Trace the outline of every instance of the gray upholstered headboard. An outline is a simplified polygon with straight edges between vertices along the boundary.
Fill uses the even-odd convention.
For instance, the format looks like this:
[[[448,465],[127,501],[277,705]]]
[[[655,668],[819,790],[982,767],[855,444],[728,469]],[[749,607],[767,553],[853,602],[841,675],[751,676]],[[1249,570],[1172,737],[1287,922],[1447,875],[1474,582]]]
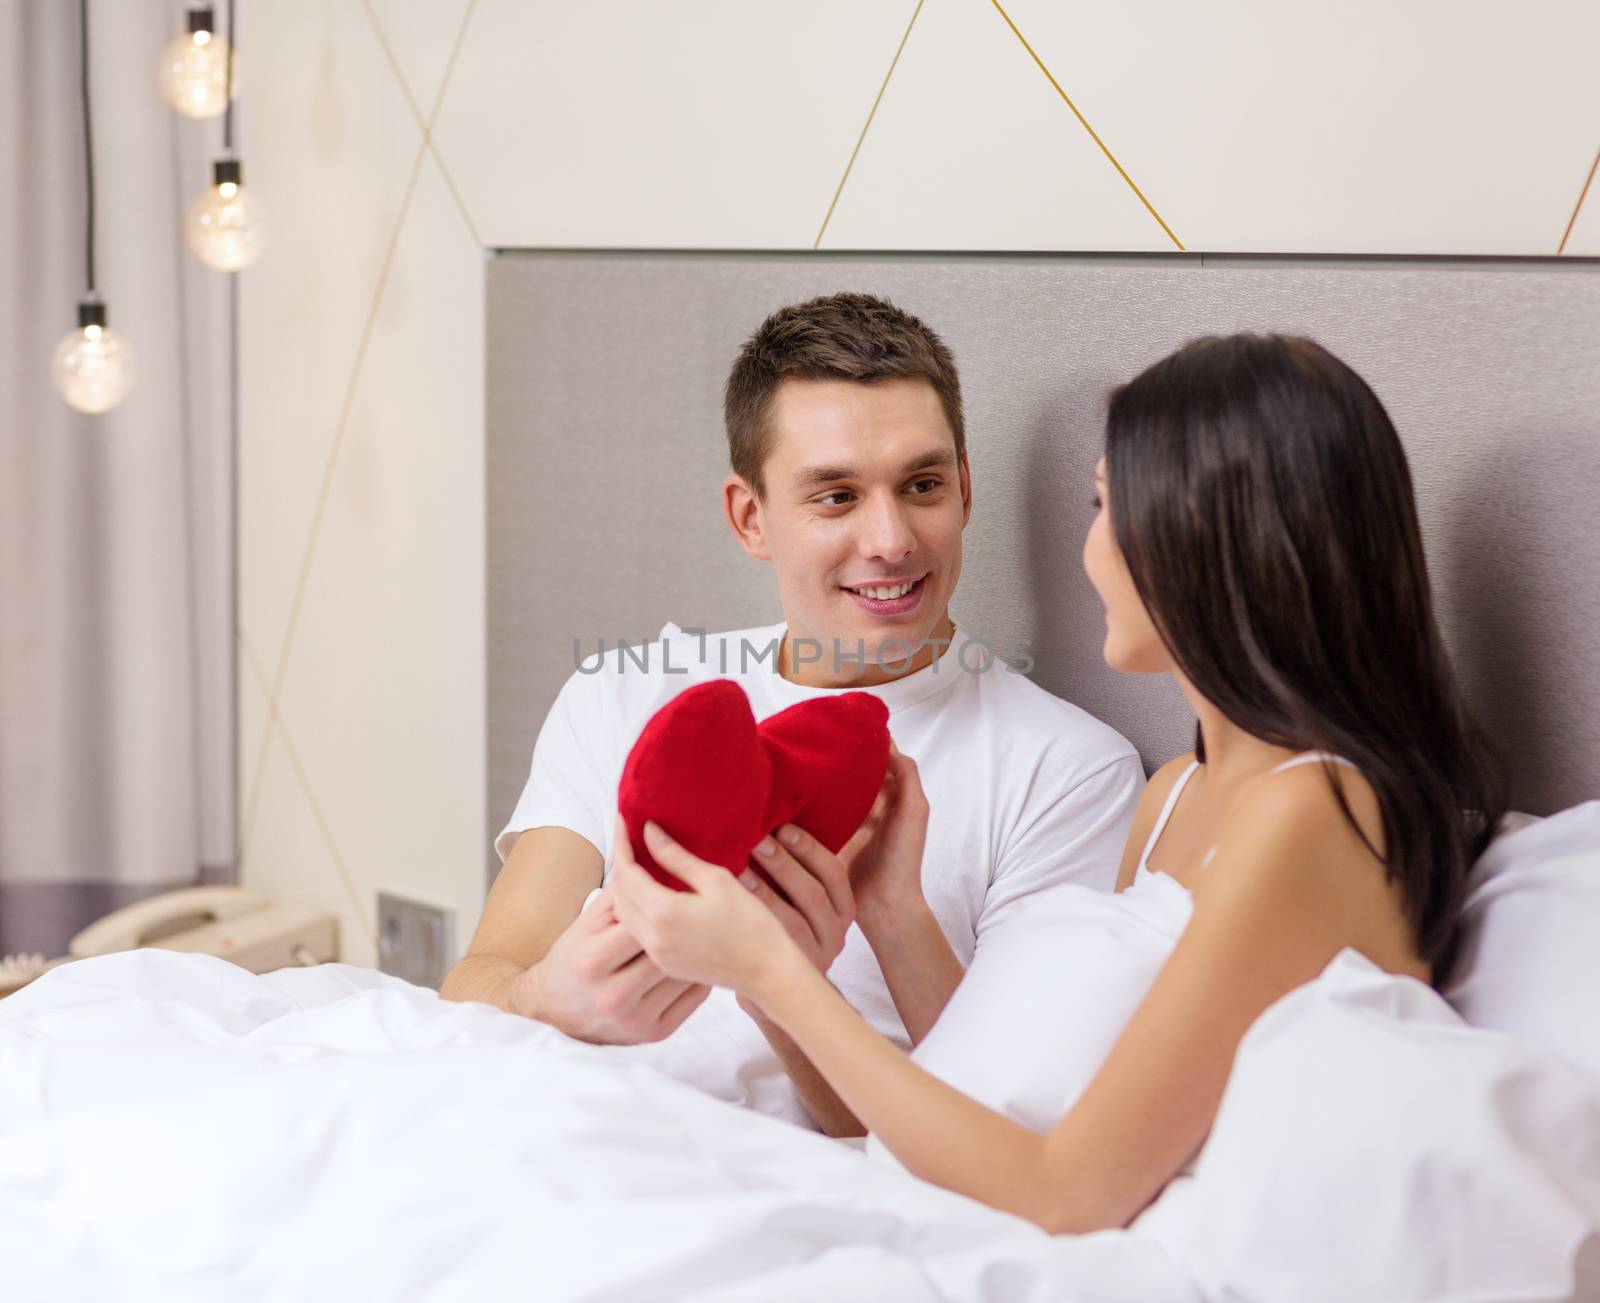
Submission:
[[[1210,259],[547,252],[500,254],[488,269],[488,843],[515,805],[541,718],[573,664],[573,639],[652,639],[665,621],[714,629],[774,622],[782,616],[765,566],[744,556],[721,521],[718,490],[726,468],[720,389],[738,344],[772,308],[843,287],[881,293],[923,317],[951,344],[962,371],[976,501],[953,613],[958,623],[997,638],[1030,638],[1037,681],[1105,719],[1133,740],[1151,766],[1188,747],[1193,719],[1169,682],[1120,676],[1101,662],[1102,611],[1079,566],[1106,389],[1195,335],[1246,328],[1304,333],[1321,340],[1361,372],[1386,403],[1409,449],[1444,631],[1472,699],[1505,750],[1518,807],[1542,813],[1600,793],[1600,262],[1366,263]]]

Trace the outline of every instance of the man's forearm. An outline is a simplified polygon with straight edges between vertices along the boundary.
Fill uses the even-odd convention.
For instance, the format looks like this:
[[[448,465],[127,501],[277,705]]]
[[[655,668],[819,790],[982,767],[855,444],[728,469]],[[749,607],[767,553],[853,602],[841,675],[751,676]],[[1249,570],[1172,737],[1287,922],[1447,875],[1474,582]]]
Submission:
[[[470,955],[465,957],[449,972],[440,988],[441,997],[456,1001],[479,1001],[510,1012],[525,1013],[522,1009],[514,1007],[511,990],[526,970],[512,960],[493,955]]]
[[[861,919],[861,926],[883,973],[892,999],[913,1046],[922,1041],[964,977],[964,968],[930,909],[924,904],[920,909],[899,912],[895,917],[879,920]]]
[[[763,1014],[759,1007],[741,998],[738,1002],[760,1029],[796,1087],[806,1110],[824,1133],[835,1138],[865,1136],[865,1128],[786,1032]]]
[[[892,919],[862,920],[863,930],[883,972],[892,999],[913,1046],[921,1041],[946,1005],[965,974],[964,969],[931,911],[925,906],[918,910],[900,912]],[[753,1018],[794,1083],[807,1110],[825,1133],[836,1138],[865,1135],[865,1127],[791,1037],[756,1006],[741,997],[740,1003]]]

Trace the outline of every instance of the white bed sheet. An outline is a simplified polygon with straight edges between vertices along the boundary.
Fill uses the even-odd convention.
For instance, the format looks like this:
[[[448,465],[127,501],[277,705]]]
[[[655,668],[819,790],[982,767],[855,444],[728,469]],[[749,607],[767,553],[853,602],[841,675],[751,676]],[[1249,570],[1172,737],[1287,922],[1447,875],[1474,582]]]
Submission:
[[[1055,1240],[1025,1222],[872,1164],[857,1149],[719,1100],[642,1064],[481,1005],[459,1005],[372,971],[336,964],[257,977],[219,960],[144,950],[59,968],[0,1005],[0,1265],[9,1298],[556,1300],[954,1300],[1194,1303],[1198,1296],[1166,1252],[1125,1232]]]
[[[856,1149],[722,1100],[662,1073],[637,1053],[583,1045],[540,1025],[342,964],[256,977],[217,959],[143,951],[68,964],[0,1004],[0,1268],[9,1298],[560,1300],[872,1301],[1166,1303],[1253,1299],[1520,1302],[1567,1297],[1578,1247],[1600,1220],[1600,1081],[1501,1034],[1469,1028],[1426,986],[1386,976],[1347,950],[1321,976],[1265,1013],[1242,1043],[1217,1123],[1196,1167],[1126,1231],[1062,1238],[871,1161]]]

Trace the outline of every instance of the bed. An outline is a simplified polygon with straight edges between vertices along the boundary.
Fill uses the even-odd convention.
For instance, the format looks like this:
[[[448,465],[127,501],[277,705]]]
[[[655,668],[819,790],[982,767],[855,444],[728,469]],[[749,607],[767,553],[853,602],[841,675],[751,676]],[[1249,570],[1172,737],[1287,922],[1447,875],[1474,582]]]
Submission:
[[[8,1298],[718,1300],[1204,1301],[1385,1299],[1519,1303],[1600,1296],[1600,967],[1589,944],[1600,928],[1600,570],[1588,505],[1600,480],[1600,280],[1540,266],[1205,265],[1198,260],[788,258],[753,255],[505,254],[489,263],[489,793],[485,847],[515,799],[539,719],[571,665],[573,638],[646,637],[664,622],[738,628],[777,618],[764,577],[724,539],[713,505],[721,464],[717,387],[740,334],[782,301],[847,285],[887,293],[945,332],[965,370],[978,499],[956,619],[1032,639],[1038,680],[1114,723],[1154,765],[1184,747],[1187,722],[1175,693],[1113,677],[1098,661],[1098,611],[1076,567],[1103,387],[1195,333],[1244,325],[1313,332],[1369,376],[1409,441],[1446,628],[1469,688],[1511,759],[1519,817],[1475,871],[1466,966],[1447,996],[1380,973],[1351,951],[1261,1017],[1242,1046],[1220,1115],[1200,1159],[1126,1230],[1063,1238],[914,1179],[880,1157],[765,1115],[757,1081],[724,1071],[742,1053],[735,1013],[653,1047],[589,1047],[537,1024],[346,964],[254,975],[209,957],[147,950],[65,964],[0,1004],[0,1265]],[[617,521],[636,543],[629,566],[617,568]]]
[[[1600,1297],[1600,1035],[1592,1020],[1595,962],[1587,940],[1600,923],[1600,801],[1506,832],[1476,871],[1464,976],[1445,998],[1344,950],[1319,978],[1270,1007],[1243,1040],[1217,1120],[1199,1159],[1126,1229],[1064,1238],[908,1176],[892,1161],[743,1106],[725,1047],[676,1035],[650,1047],[595,1047],[485,1005],[451,1003],[397,978],[339,963],[256,975],[212,957],[142,949],[61,966],[0,1004],[0,1253],[11,1298],[712,1300],[961,1300],[973,1303],[1381,1299],[1520,1303]],[[944,1018],[993,1016],[981,949]],[[695,1021],[701,1038],[718,1036],[717,1021]],[[1544,963],[1530,976],[1527,955],[1537,943]]]

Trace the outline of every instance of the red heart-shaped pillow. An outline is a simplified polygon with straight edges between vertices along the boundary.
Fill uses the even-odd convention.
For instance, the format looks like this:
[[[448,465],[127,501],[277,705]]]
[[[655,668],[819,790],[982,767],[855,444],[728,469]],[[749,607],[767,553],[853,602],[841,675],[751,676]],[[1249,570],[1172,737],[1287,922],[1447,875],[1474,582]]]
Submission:
[[[617,799],[637,861],[662,883],[682,890],[683,884],[654,861],[643,841],[644,822],[652,820],[699,858],[741,873],[756,842],[785,823],[796,823],[836,854],[871,811],[887,768],[890,741],[887,706],[873,694],[857,692],[807,699],[757,725],[744,691],[735,681],[722,679],[690,687],[659,710],[643,728],[624,765]]]

